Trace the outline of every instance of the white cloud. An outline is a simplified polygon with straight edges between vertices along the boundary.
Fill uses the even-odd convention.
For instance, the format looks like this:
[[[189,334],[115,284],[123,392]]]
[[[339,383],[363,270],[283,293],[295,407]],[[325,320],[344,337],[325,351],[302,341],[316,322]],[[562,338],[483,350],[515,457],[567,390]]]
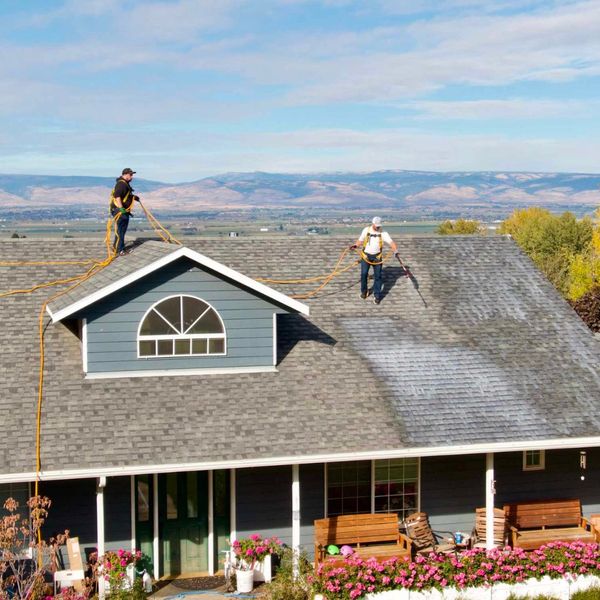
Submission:
[[[514,99],[451,101],[418,101],[398,105],[398,108],[411,110],[417,112],[417,118],[427,120],[440,120],[458,119],[462,120],[533,119],[561,116],[588,116],[600,108],[600,104],[596,102],[586,102],[578,100],[560,100],[513,98]]]

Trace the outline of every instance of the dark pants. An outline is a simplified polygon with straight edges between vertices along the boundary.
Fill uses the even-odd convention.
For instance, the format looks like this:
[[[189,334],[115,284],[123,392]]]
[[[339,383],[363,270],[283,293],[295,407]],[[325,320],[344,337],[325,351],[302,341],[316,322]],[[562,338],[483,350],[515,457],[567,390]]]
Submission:
[[[373,255],[365,254],[366,258],[372,263],[380,263],[378,264],[371,265],[363,259],[361,262],[361,293],[365,295],[368,291],[368,275],[369,269],[372,265],[374,276],[373,294],[375,298],[380,299],[381,297],[382,281],[382,266],[381,262],[382,258],[378,255]]]
[[[125,243],[125,235],[128,227],[129,221],[129,214],[121,214],[117,221],[117,233],[114,240],[113,245],[117,253],[124,251]],[[113,217],[120,213],[118,210],[114,211],[114,209],[111,213]]]

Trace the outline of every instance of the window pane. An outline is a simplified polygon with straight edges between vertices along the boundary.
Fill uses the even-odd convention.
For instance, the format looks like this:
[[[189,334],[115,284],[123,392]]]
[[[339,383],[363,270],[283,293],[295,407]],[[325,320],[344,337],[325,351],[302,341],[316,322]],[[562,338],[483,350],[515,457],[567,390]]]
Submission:
[[[173,355],[173,340],[157,340],[158,351],[158,355],[163,356],[168,355]]]
[[[351,462],[330,464],[327,468],[328,493],[328,515],[366,513],[371,512],[371,461],[356,461]]]
[[[190,339],[185,339],[183,340],[175,340],[175,355],[190,355]]]
[[[207,339],[192,339],[192,354],[207,354]]]
[[[213,354],[216,353],[223,353],[225,345],[224,344],[224,340],[222,339],[210,339],[209,342],[209,353]]]
[[[187,332],[187,330],[205,311],[209,307],[206,303],[195,298],[183,296],[183,332],[192,333],[193,331]]]
[[[389,485],[389,493],[390,495],[401,494],[403,493],[404,484],[401,482],[390,482]]]
[[[228,480],[228,471],[224,470],[216,470],[213,475],[214,497],[214,513],[215,517],[229,517],[230,506],[228,501],[229,497],[228,491],[229,487]]]
[[[418,464],[417,459],[407,459],[404,468],[404,480],[412,480],[416,481],[418,478]]]
[[[339,499],[333,499],[328,502],[328,516],[334,516],[342,514],[342,501]]]
[[[177,507],[178,499],[178,475],[175,473],[170,473],[166,475],[166,515],[167,519],[177,519],[178,515]]]
[[[198,494],[197,473],[193,472],[187,472],[187,518],[194,518],[198,517]]]
[[[140,522],[149,521],[150,517],[150,498],[149,481],[147,475],[137,476],[137,520]]]
[[[139,352],[140,356],[156,356],[156,345],[154,340],[141,340],[139,343]]]
[[[397,512],[400,518],[404,518],[417,509],[418,471],[418,459],[395,459],[391,460],[376,461],[375,468],[376,479],[375,484],[376,493],[375,508],[376,512]]]
[[[188,333],[200,334],[203,333],[223,333],[223,328],[219,318],[214,310],[210,309],[194,326],[194,327],[190,329]]]
[[[181,305],[180,307],[181,297],[177,296],[163,301],[158,304],[154,309],[158,312],[168,321],[174,326],[177,332],[181,332]]]
[[[145,318],[140,331],[141,335],[167,335],[176,333],[176,331],[163,320],[153,309]]]
[[[360,513],[370,513],[371,511],[371,498],[369,497],[359,497],[357,500],[357,512]]]

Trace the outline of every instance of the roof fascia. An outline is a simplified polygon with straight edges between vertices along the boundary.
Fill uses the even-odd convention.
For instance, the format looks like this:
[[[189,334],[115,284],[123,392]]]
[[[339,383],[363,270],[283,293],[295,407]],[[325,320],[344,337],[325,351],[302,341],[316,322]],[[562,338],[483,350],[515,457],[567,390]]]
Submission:
[[[178,463],[154,465],[136,465],[113,467],[102,467],[86,469],[70,469],[51,471],[41,471],[40,480],[60,480],[161,473],[278,466],[286,466],[294,464],[305,464],[402,458],[420,458],[523,451],[528,450],[552,450],[600,447],[600,436],[579,438],[563,438],[543,440],[433,447],[417,448],[403,448],[381,451],[347,452],[347,453],[273,457],[225,461]],[[33,472],[0,475],[0,483],[15,483],[35,480],[37,475]]]
[[[214,271],[239,284],[263,295],[295,311],[308,316],[310,311],[308,306],[242,274],[195,251],[182,246],[175,251],[118,280],[111,284],[54,313],[47,307],[47,311],[54,323],[58,322],[102,299],[130,284],[167,265],[182,257],[186,257],[209,269]]]

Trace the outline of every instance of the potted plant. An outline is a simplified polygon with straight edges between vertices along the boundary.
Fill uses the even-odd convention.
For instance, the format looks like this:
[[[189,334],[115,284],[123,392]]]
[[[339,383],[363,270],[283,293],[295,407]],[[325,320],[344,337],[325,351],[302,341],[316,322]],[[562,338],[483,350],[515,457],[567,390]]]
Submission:
[[[232,541],[232,550],[236,558],[236,573],[237,591],[241,593],[246,593],[252,591],[254,580],[267,582],[271,580],[271,555],[278,554],[281,550],[281,542],[277,537],[265,538],[258,534],[254,534],[247,538]]]

